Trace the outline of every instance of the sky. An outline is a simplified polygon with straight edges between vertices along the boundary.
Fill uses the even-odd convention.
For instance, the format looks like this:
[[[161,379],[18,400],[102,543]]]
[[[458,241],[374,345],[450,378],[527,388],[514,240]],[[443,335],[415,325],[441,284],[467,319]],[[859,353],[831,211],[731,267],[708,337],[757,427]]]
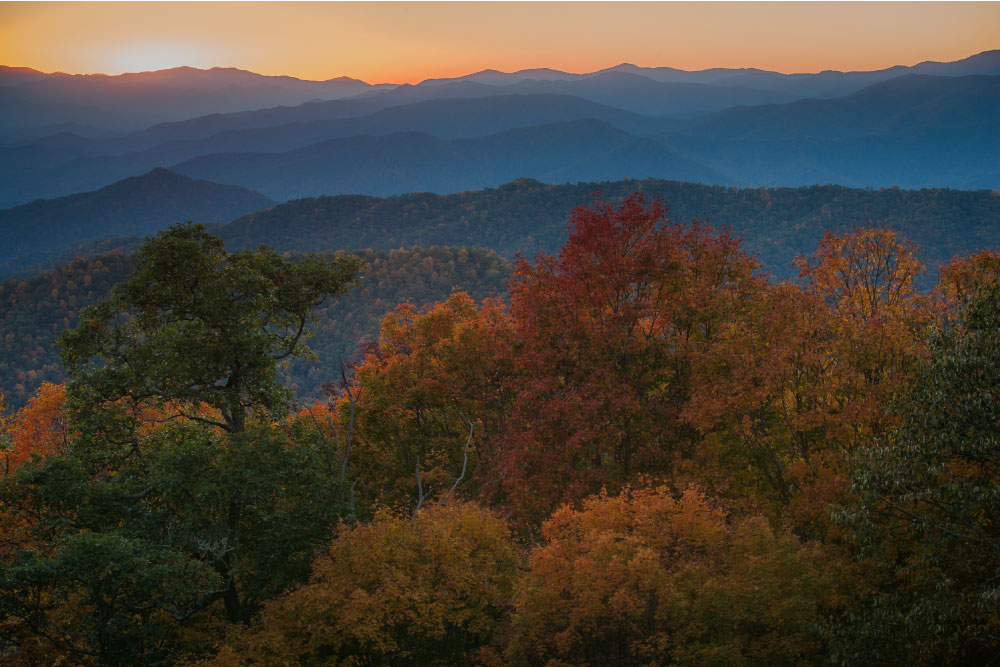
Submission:
[[[668,66],[691,70],[719,67],[752,67],[789,73],[834,70],[870,70],[931,60],[951,61],[1000,47],[1000,2],[775,2],[483,2],[220,2],[0,2],[0,63],[51,72],[120,74],[186,65],[196,67],[237,67],[268,75],[289,75],[317,81],[346,75],[374,83],[415,83],[427,78],[457,76],[489,68],[510,71],[541,66],[573,72],[589,72],[627,62],[643,66]]]

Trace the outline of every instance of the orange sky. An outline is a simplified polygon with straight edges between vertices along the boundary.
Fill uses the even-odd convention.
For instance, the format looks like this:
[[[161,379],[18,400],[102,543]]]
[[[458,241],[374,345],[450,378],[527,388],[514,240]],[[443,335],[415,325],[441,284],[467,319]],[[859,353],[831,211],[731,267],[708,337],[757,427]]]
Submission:
[[[929,60],[950,61],[1000,46],[1000,2],[783,3],[607,3],[603,2],[399,3],[278,3],[266,2],[190,3],[21,3],[1,2],[0,7],[0,64],[74,73],[141,71],[184,65],[199,67],[234,66],[264,74],[287,74],[312,80],[347,75],[373,82],[417,82],[425,78],[461,75],[491,67],[507,71],[542,66],[576,72],[592,71],[620,63],[693,69],[716,67],[755,67],[786,72],[874,69]]]

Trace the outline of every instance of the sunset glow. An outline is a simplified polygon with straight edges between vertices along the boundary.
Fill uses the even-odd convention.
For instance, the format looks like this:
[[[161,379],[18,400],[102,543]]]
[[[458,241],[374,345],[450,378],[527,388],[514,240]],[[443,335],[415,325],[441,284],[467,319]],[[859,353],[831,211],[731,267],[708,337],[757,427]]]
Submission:
[[[1000,46],[1000,3],[571,3],[241,3],[0,3],[0,64],[54,71],[115,74],[185,65],[236,67],[266,74],[325,79],[346,75],[372,82],[413,83],[431,77],[458,76],[490,67],[507,71],[536,67],[550,67],[573,72],[591,71],[623,63],[693,69],[748,66],[785,72],[813,72],[826,69],[866,70],[930,60],[951,61]]]

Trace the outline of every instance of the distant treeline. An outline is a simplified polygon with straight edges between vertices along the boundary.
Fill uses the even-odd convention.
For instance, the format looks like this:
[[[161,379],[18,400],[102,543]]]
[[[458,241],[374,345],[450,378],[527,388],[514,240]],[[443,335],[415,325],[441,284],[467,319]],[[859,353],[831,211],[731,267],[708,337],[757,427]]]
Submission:
[[[510,259],[519,251],[530,259],[538,252],[554,253],[566,240],[568,212],[575,207],[589,204],[597,197],[618,201],[638,190],[666,202],[669,216],[676,221],[707,220],[742,237],[745,249],[778,279],[794,278],[792,262],[796,256],[812,252],[825,232],[875,226],[892,228],[919,245],[930,274],[919,283],[926,288],[933,283],[936,268],[949,262],[953,257],[1000,245],[1000,194],[993,190],[967,191],[944,189],[908,190],[889,188],[875,190],[828,186],[740,189],[652,179],[550,186],[532,179],[522,179],[497,188],[446,195],[421,193],[383,198],[350,195],[297,200],[245,216],[215,229],[230,248],[254,247],[262,242],[281,250],[305,251],[320,248],[391,248],[440,245],[465,245],[489,248]]]

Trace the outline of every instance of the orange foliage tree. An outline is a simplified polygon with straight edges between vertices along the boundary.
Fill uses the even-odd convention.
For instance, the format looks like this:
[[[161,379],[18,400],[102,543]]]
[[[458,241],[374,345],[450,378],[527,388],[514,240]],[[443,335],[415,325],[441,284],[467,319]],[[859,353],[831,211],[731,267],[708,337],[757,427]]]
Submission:
[[[10,437],[11,449],[5,472],[13,472],[34,454],[44,457],[65,451],[69,437],[69,422],[64,410],[66,395],[65,386],[48,383],[42,383],[36,393],[14,417],[10,426]]]
[[[916,256],[916,247],[891,229],[865,228],[840,235],[827,232],[813,256],[797,258],[796,263],[808,289],[826,299],[837,315],[837,331],[841,342],[838,357],[857,371],[863,380],[856,389],[856,413],[853,418],[859,437],[883,432],[892,424],[884,419],[885,405],[904,388],[917,360],[926,356],[925,331],[931,320],[930,301],[916,289],[915,280],[925,269]]]
[[[1000,281],[1000,250],[984,250],[967,257],[955,259],[941,270],[934,292],[938,305],[944,316],[951,320],[959,319],[963,312],[963,305],[986,289]]]
[[[760,516],[730,522],[724,512],[693,486],[678,497],[665,487],[623,491],[617,498],[602,494],[585,500],[581,512],[563,506],[543,525],[544,542],[531,554],[530,571],[518,588],[511,637],[505,657],[509,664],[616,665],[681,664],[701,665],[738,664],[800,664],[818,661],[822,645],[812,626],[845,600],[846,569],[839,556],[819,545],[800,543],[795,537],[774,531]]]
[[[818,297],[786,282],[764,289],[748,303],[741,319],[721,331],[713,346],[700,355],[692,370],[692,395],[684,410],[685,417],[704,437],[691,465],[700,481],[729,499],[733,508],[786,516],[797,526],[818,520],[827,528],[826,504],[839,498],[847,482],[841,467],[852,432],[850,395],[857,379],[853,369],[838,362],[839,343],[832,312]]]
[[[503,425],[511,400],[509,365],[502,362],[510,355],[513,334],[510,319],[501,300],[488,299],[477,306],[466,293],[458,292],[422,314],[406,303],[384,317],[378,346],[369,351],[353,378],[358,392],[356,439],[351,469],[360,480],[360,495],[366,503],[411,507],[417,495],[415,469],[420,464],[422,482],[430,498],[448,491],[466,468],[459,492],[470,496],[483,483],[485,474],[494,457],[492,446]],[[342,423],[348,419],[350,406],[343,399],[338,415]]]
[[[328,551],[316,559],[309,582],[286,596],[268,604],[253,631],[237,630],[211,664],[232,665],[424,664],[429,665],[472,664],[481,648],[490,644],[510,610],[514,584],[522,562],[504,522],[475,504],[454,502],[427,507],[412,519],[382,513],[370,524],[343,529]]]

